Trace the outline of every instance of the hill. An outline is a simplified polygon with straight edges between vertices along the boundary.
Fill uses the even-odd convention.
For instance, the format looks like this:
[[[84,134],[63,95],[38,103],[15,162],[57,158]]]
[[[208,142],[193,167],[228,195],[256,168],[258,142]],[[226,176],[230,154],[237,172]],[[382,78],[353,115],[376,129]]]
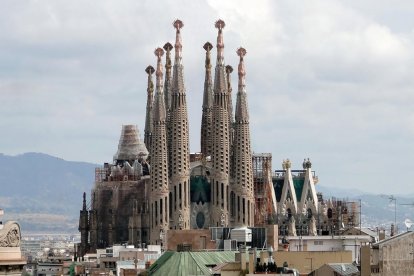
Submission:
[[[79,211],[82,205],[82,192],[87,192],[88,199],[94,182],[94,170],[98,165],[90,163],[67,161],[63,159],[40,153],[26,153],[21,155],[11,156],[0,154],[0,207],[5,210],[4,220],[16,220],[21,224],[23,232],[60,232],[77,233]],[[394,202],[389,200],[388,196],[368,194],[358,190],[343,189],[335,187],[329,187],[318,184],[316,188],[318,192],[322,192],[325,199],[332,197],[362,200],[362,225],[372,227],[381,226],[389,229],[395,215]],[[396,196],[397,202],[397,222],[401,231],[405,229],[403,222],[407,217],[414,221],[414,206],[400,204],[414,203],[414,196]]]
[[[0,154],[0,181],[1,185],[0,202],[0,208],[5,209],[5,215],[4,220],[18,220],[22,227],[22,231],[42,231],[77,232],[77,227],[79,210],[82,205],[82,193],[85,192],[89,193],[93,185],[94,177],[94,169],[97,165],[89,163],[66,161],[62,159],[41,153],[26,153],[21,155],[11,156]]]

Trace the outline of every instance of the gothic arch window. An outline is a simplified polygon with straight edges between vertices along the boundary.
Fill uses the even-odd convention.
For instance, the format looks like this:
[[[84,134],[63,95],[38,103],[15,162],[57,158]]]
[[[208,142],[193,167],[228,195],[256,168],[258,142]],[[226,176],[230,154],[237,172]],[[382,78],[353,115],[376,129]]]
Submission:
[[[332,208],[329,208],[327,212],[327,215],[329,219],[331,219],[333,215],[333,213]]]
[[[289,208],[286,210],[288,219],[290,219],[292,216],[292,212],[290,208]]]
[[[309,207],[306,212],[306,215],[308,219],[312,219],[311,218],[313,214],[311,209]]]

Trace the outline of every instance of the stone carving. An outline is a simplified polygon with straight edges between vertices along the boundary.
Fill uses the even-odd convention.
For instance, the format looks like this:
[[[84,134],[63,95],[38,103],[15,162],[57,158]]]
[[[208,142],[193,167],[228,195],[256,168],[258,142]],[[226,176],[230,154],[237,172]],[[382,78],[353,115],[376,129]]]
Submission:
[[[312,167],[312,164],[309,158],[307,158],[307,161],[305,158],[302,165],[304,170],[305,170]]]
[[[290,236],[296,236],[296,229],[294,216],[292,216],[289,221],[288,234]]]
[[[19,247],[21,238],[19,225],[15,222],[11,221],[12,222],[7,222],[2,230],[0,230],[0,247]]]
[[[312,217],[309,224],[309,235],[312,236],[317,236],[317,234],[316,221],[314,216],[312,216]]]

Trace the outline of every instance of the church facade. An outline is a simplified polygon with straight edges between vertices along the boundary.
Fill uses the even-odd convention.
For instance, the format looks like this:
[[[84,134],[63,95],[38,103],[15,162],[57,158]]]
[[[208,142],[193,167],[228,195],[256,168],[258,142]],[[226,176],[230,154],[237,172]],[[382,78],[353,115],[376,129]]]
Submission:
[[[303,162],[303,169],[292,175],[290,160],[283,161],[283,170],[277,173],[272,171],[270,154],[253,155],[251,148],[248,105],[247,100],[245,59],[246,51],[243,47],[236,50],[239,57],[236,102],[233,111],[231,76],[233,68],[224,62],[224,21],[218,20],[215,24],[217,31],[216,57],[213,71],[212,53],[213,45],[209,42],[205,43],[205,75],[202,111],[200,153],[190,153],[188,115],[183,62],[182,21],[176,20],[173,24],[176,34],[175,44],[166,43],[163,48],[155,49],[156,67],[148,66],[145,70],[148,76],[146,116],[143,142],[135,125],[123,125],[117,152],[112,163],[106,163],[95,171],[95,181],[89,204],[84,193],[83,207],[80,213],[79,230],[81,234],[80,254],[119,243],[126,243],[141,247],[145,244],[163,244],[167,230],[207,229],[211,227],[251,227],[269,224],[279,224],[283,235],[295,235],[305,227],[307,235],[319,234],[319,222],[328,220],[327,203],[318,200],[314,185],[315,176],[309,160]]]

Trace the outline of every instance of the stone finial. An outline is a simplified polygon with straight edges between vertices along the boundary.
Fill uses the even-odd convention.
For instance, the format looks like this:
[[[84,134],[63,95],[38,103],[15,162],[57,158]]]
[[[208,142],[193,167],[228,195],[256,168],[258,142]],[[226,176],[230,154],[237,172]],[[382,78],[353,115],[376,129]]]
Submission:
[[[206,51],[212,51],[210,50],[214,47],[213,46],[210,42],[206,42],[203,47]]]
[[[166,52],[170,51],[174,48],[172,44],[169,42],[167,42],[163,47],[163,48]]]
[[[308,160],[304,159],[302,166],[303,164],[303,169],[307,169],[312,167],[312,164],[309,158],[306,159]]]
[[[223,20],[219,19],[219,20],[215,22],[215,26],[218,30],[217,43],[217,59],[219,62],[223,62],[224,60],[224,42],[222,30],[225,26],[225,22]]]
[[[206,58],[205,63],[205,67],[208,71],[211,67],[211,65],[210,52],[213,47],[213,46],[210,42],[206,42],[203,47],[206,51]]]
[[[174,48],[171,43],[167,42],[163,47],[163,48],[166,52],[166,66],[165,64],[166,70],[168,70],[172,67],[171,60],[171,50]]]
[[[154,52],[154,53],[157,57],[157,61],[156,78],[157,79],[156,81],[157,87],[162,85],[162,76],[163,78],[162,66],[161,59],[164,53],[164,51],[163,49],[159,47]]]
[[[245,78],[246,72],[244,62],[244,56],[245,56],[247,52],[244,47],[240,47],[236,52],[237,52],[237,54],[240,58],[239,64],[238,66],[239,84],[240,85],[245,85]]]
[[[231,95],[232,90],[231,83],[230,75],[233,71],[233,67],[229,65],[226,65],[225,69],[227,77],[227,87],[229,95]]]
[[[290,169],[291,167],[291,161],[288,159],[284,160],[283,160],[282,164],[282,168],[285,170]]]
[[[229,65],[227,65],[226,68],[226,72],[227,74],[231,74],[233,71],[233,67]]]
[[[175,49],[175,58],[176,62],[181,60],[182,56],[182,41],[181,37],[180,30],[184,25],[182,21],[178,19],[173,22],[173,25],[176,30],[176,34]]]
[[[145,71],[148,75],[152,75],[155,71],[156,70],[152,67],[154,66],[149,65],[145,70]]]
[[[145,71],[148,75],[148,81],[147,92],[149,93],[153,92],[153,88],[152,75],[155,71],[155,70],[150,64],[145,70]]]

